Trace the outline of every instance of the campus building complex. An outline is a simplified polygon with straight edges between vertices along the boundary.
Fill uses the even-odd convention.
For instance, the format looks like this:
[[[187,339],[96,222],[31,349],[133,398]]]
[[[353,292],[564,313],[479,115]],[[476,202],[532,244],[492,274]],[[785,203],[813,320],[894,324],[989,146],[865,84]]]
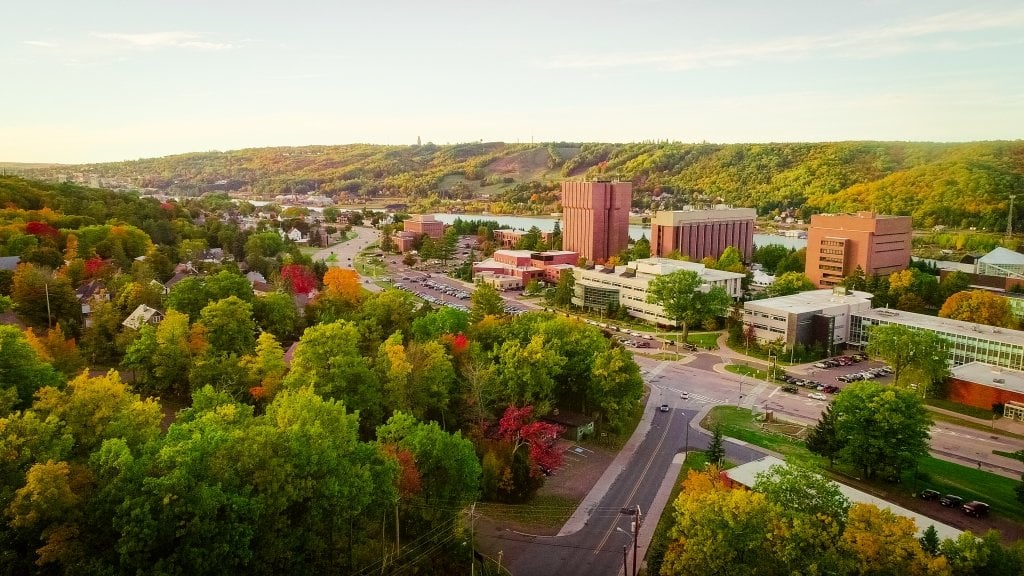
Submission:
[[[472,267],[474,278],[481,277],[497,287],[505,289],[520,288],[532,280],[540,280],[556,284],[564,270],[573,268],[579,257],[577,253],[568,251],[553,251],[537,252],[526,250],[496,250],[490,259],[474,263]]]
[[[399,231],[392,235],[392,240],[397,251],[402,253],[407,252],[412,249],[416,241],[421,237],[425,235],[433,238],[442,238],[444,231],[444,223],[437,220],[433,214],[416,214],[403,222],[403,230]]]
[[[724,250],[730,246],[736,247],[740,252],[744,261],[750,262],[753,251],[753,240],[756,212],[754,208],[735,208],[721,205],[711,209],[702,210],[690,209],[678,211],[658,211],[651,220],[651,246],[652,256],[666,256],[675,250],[694,261],[699,261],[706,257],[719,258]]]
[[[821,214],[812,216],[808,236],[805,270],[807,277],[819,287],[828,288],[837,284],[860,267],[866,275],[887,275],[907,268],[910,262],[912,229],[911,218],[907,216],[885,216],[866,211],[853,214]]]
[[[606,181],[567,181],[562,183],[562,204],[564,225],[562,246],[564,250],[576,252],[582,257],[594,262],[604,262],[609,258],[617,255],[628,246],[628,231],[632,192],[632,184],[628,182]]]
[[[787,349],[792,349],[798,344],[809,347],[819,344],[831,352],[847,342],[852,315],[857,312],[870,310],[872,295],[866,292],[850,291],[838,287],[834,289],[815,290],[786,296],[751,301],[744,303],[743,315],[744,333],[751,333],[758,341],[765,342],[783,341]]]
[[[710,269],[698,263],[658,258],[650,258],[631,262],[625,266],[617,266],[614,270],[601,267],[593,269],[574,268],[575,281],[573,303],[580,306],[597,309],[606,309],[610,304],[625,308],[628,314],[659,325],[674,326],[674,321],[665,316],[662,306],[647,302],[648,286],[652,278],[680,270],[691,270],[698,273],[703,283],[701,289],[706,291],[714,286],[721,286],[734,299],[742,296],[742,274]]]

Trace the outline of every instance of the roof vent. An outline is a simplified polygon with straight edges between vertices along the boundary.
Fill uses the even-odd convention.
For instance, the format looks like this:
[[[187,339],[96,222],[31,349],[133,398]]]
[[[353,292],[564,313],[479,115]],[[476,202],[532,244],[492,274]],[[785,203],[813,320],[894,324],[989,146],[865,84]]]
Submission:
[[[1005,383],[1005,379],[1001,378],[996,378],[992,381],[997,384],[1001,384]]]

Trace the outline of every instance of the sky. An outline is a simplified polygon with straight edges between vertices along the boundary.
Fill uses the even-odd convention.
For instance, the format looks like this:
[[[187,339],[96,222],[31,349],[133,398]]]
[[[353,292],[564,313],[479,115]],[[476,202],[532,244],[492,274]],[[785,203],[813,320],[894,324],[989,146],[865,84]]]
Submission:
[[[509,142],[580,141],[629,142],[653,140],[727,143],[860,140],[962,141],[1024,138],[1024,4],[1018,0],[845,0],[723,0],[524,0],[336,1],[138,0],[9,0],[0,42],[0,161],[77,163],[115,161],[199,151],[317,144],[500,141]]]

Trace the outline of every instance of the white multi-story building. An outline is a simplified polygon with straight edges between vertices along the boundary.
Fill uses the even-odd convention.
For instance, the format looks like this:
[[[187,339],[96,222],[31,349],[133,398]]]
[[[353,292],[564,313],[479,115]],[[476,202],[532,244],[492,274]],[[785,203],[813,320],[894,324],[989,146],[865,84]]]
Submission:
[[[870,311],[872,295],[865,292],[851,291],[841,288],[814,290],[786,296],[744,302],[743,321],[745,332],[752,327],[754,336],[758,341],[767,342],[782,341],[789,350],[797,344],[809,346],[819,343],[829,349],[849,341],[852,314],[859,311]]]
[[[603,309],[612,303],[626,309],[629,315],[657,324],[670,326],[676,323],[665,315],[662,307],[647,301],[649,282],[655,277],[681,270],[690,270],[696,272],[702,280],[701,289],[705,291],[720,285],[734,300],[742,295],[742,282],[744,274],[709,269],[702,264],[661,258],[649,258],[631,262],[625,266],[618,266],[614,270],[599,267],[591,270],[580,268],[573,268],[575,283],[573,303],[585,307]]]

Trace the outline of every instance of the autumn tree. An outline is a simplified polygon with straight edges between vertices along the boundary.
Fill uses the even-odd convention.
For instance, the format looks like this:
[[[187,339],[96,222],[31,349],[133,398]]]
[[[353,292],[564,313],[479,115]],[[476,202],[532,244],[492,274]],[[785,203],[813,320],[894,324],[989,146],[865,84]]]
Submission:
[[[67,279],[31,264],[24,263],[18,265],[13,276],[13,283],[11,295],[14,310],[25,323],[36,328],[49,328],[60,322],[70,334],[76,335],[81,324],[81,308],[74,291]]]
[[[333,267],[330,267],[324,275],[323,282],[325,289],[330,293],[339,297],[353,308],[357,306],[362,298],[363,294],[363,290],[358,272],[352,269]]]
[[[562,452],[557,449],[556,441],[562,430],[559,426],[534,419],[533,406],[516,407],[510,404],[499,421],[498,434],[513,446],[513,453],[525,448],[528,452],[531,464],[531,474],[538,479],[543,472],[557,469],[562,465]]]
[[[703,282],[697,273],[691,270],[679,270],[653,278],[649,283],[647,301],[662,306],[665,315],[676,325],[683,329],[682,342],[687,340],[690,326],[702,322],[707,319],[726,315],[732,300],[722,286],[714,286],[705,292],[702,288]]]
[[[916,537],[917,527],[913,519],[899,516],[887,508],[882,510],[871,504],[854,504],[849,511],[846,526],[838,545],[853,561],[852,572],[856,574],[897,574],[911,576],[947,576],[951,574],[946,558],[933,556],[924,551]]]
[[[806,291],[813,290],[817,288],[805,274],[801,272],[787,272],[775,279],[774,283],[765,290],[766,295],[770,297],[775,297],[786,296]]]
[[[297,264],[287,264],[282,266],[280,272],[282,281],[288,291],[294,294],[308,294],[317,288],[317,281],[315,277],[308,267]]]
[[[1007,298],[986,290],[960,291],[951,295],[942,306],[938,316],[963,321],[1007,328],[1016,328],[1019,323],[1014,315]]]
[[[240,364],[248,371],[250,378],[250,395],[255,399],[265,401],[272,399],[279,389],[287,369],[284,359],[284,351],[275,337],[270,332],[262,332],[259,337],[253,354],[244,356],[240,360]]]

